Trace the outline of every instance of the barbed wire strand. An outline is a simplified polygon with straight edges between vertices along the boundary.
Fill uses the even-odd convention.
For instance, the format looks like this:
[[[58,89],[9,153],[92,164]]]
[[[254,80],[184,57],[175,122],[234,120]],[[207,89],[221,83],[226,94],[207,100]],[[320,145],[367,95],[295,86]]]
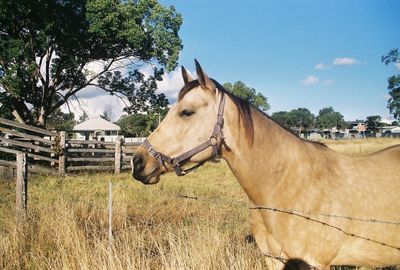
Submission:
[[[345,219],[363,222],[388,224],[395,225],[400,225],[400,223],[398,222],[387,221],[383,221],[375,219],[367,219],[355,218],[346,216],[342,216],[334,214],[330,215],[330,214],[317,213],[305,212],[297,210],[289,209],[289,210],[272,207],[262,206],[254,206],[248,208],[251,210],[266,210],[276,212],[283,213],[299,217],[310,221],[315,222],[327,227],[337,230],[346,235],[352,237],[357,238],[387,247],[400,251],[400,247],[389,244],[373,239],[348,232],[339,227],[317,219],[311,217],[306,215],[318,215],[326,217],[336,218],[341,219]],[[198,201],[200,200],[198,197],[185,195],[178,195],[179,198],[188,199],[194,199]],[[211,201],[207,200],[201,199],[201,201]]]

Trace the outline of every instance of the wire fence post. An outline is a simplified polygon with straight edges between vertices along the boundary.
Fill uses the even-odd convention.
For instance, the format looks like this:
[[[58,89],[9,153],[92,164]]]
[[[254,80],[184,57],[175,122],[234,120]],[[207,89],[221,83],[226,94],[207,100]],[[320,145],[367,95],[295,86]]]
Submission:
[[[27,168],[26,153],[17,153],[16,159],[17,163],[17,168],[16,191],[16,211],[17,219],[21,219],[25,216],[27,208],[27,191],[28,185],[27,180],[28,182],[27,175]]]
[[[112,260],[112,246],[113,242],[112,227],[112,183],[110,179],[109,184],[108,209],[108,216],[109,230],[108,234],[109,234],[108,252],[109,260],[109,268],[110,268]]]
[[[122,148],[121,144],[122,142],[120,137],[118,137],[115,142],[115,169],[114,173],[116,174],[120,174],[121,170],[122,152]]]
[[[63,175],[66,171],[66,157],[67,153],[66,140],[66,133],[65,131],[61,131],[60,134],[60,141],[59,146],[61,149],[60,148],[59,159],[59,173]]]

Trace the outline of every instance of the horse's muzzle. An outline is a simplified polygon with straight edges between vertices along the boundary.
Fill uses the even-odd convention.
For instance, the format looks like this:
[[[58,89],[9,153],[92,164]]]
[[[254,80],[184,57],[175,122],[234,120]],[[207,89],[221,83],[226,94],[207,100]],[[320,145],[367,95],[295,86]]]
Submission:
[[[132,169],[132,176],[137,180],[143,183],[144,184],[156,184],[159,180],[159,171],[160,167],[158,163],[152,164],[146,164],[146,160],[144,156],[142,154],[138,153],[136,154],[135,154],[131,161]]]

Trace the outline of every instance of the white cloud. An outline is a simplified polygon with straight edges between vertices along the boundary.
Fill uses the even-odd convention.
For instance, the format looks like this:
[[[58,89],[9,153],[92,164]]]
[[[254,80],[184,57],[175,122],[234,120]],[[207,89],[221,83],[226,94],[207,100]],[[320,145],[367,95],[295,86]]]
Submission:
[[[70,108],[77,118],[82,114],[82,109],[86,111],[90,117],[97,117],[105,111],[111,110],[112,116],[112,121],[118,120],[123,113],[124,115],[123,109],[125,105],[123,101],[115,96],[111,96],[105,91],[94,86],[88,86],[80,91],[77,95],[80,101],[79,102],[74,99],[70,99]],[[184,85],[180,69],[177,69],[169,73],[163,75],[163,80],[158,83],[158,92],[164,93],[171,103],[175,101],[180,90]],[[146,77],[152,74],[152,66],[147,66],[140,69],[140,70]],[[62,111],[68,112],[68,105],[62,106]],[[127,104],[128,104],[128,100],[124,99]],[[188,71],[193,77],[192,72]]]
[[[335,83],[335,81],[331,79],[328,79],[324,80],[321,84],[324,86],[329,86]]]
[[[157,83],[158,87],[158,91],[165,94],[170,101],[170,102],[175,101],[177,97],[179,92],[184,85],[180,69],[177,69],[169,73],[163,75],[163,79],[162,81]],[[193,77],[192,73],[188,70],[188,73]]]
[[[315,65],[314,68],[316,70],[325,70],[330,69],[330,66],[326,65],[323,63],[319,63]]]
[[[348,66],[356,64],[359,61],[354,58],[342,57],[344,58],[335,58],[333,61],[333,65],[338,66]]]
[[[383,99],[388,100],[392,97],[388,94],[384,94],[383,96],[382,94]]]
[[[396,63],[395,65],[396,69],[400,71],[400,63]]]
[[[310,75],[308,77],[302,80],[301,81],[302,84],[307,85],[313,85],[319,82],[319,79],[317,77]]]
[[[76,120],[83,114],[82,109],[86,111],[91,119],[92,118],[98,117],[105,111],[111,112],[111,120],[114,121],[118,120],[123,113],[123,109],[125,106],[124,102],[120,99],[116,97],[107,94],[107,95],[96,96],[87,98],[80,98],[79,103],[74,99],[70,99],[70,104],[69,108],[75,115]],[[68,112],[68,106],[64,104],[61,108],[63,112]]]

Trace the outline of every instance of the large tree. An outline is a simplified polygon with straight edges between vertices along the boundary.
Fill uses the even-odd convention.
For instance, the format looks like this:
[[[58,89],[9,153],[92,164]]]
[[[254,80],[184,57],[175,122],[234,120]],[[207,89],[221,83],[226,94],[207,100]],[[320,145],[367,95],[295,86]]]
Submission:
[[[400,74],[397,74],[392,76],[388,78],[388,85],[390,99],[389,97],[388,102],[387,108],[388,107],[390,111],[396,119],[400,120]],[[398,49],[393,49],[386,55],[382,56],[382,60],[381,61],[387,65],[394,62],[398,69],[400,69],[400,57]]]
[[[374,116],[368,116],[366,119],[367,130],[371,132],[376,133],[380,130],[378,129],[384,125],[384,123],[382,123],[382,119],[381,116],[377,115],[372,115]]]
[[[61,131],[70,130],[74,129],[73,128],[77,123],[75,119],[75,117],[73,113],[63,113],[60,108],[57,108],[48,118],[46,127],[50,129],[53,129]]]
[[[261,93],[256,91],[256,89],[250,87],[240,81],[238,81],[233,84],[229,83],[227,83],[223,84],[223,87],[234,94],[235,95],[247,101],[263,111],[266,111],[270,109],[270,106],[268,102],[266,97]]]
[[[297,109],[291,110],[288,115],[289,117],[289,121],[290,127],[294,130],[298,131],[299,135],[300,134],[305,131],[310,129],[314,126],[315,116],[306,108],[299,108]]]
[[[123,116],[115,123],[120,126],[122,134],[128,137],[146,137],[156,128],[158,124],[158,120],[152,116],[155,115],[137,113],[139,114],[125,115]]]
[[[333,108],[334,107],[327,107],[320,110],[318,115],[316,118],[316,125],[318,128],[325,129],[340,128],[338,129],[344,128],[346,127],[346,123],[343,116],[340,112],[336,112]]]
[[[299,134],[307,130],[310,130],[314,125],[315,116],[308,109],[304,108],[297,108],[299,109],[294,109],[288,112],[286,111],[282,111],[274,112],[271,116],[271,118],[281,125],[285,127],[294,131],[298,132]]]
[[[160,80],[163,69],[171,70],[175,68],[182,45],[178,32],[182,22],[182,16],[172,7],[164,7],[155,0],[137,0],[133,1],[115,0],[45,0],[41,1],[21,0],[1,0],[0,5],[0,103],[11,104],[11,111],[17,121],[34,125],[45,126],[47,118],[62,105],[66,104],[87,86],[96,86],[114,95],[128,97],[130,101],[135,102],[136,93],[146,91],[146,86],[153,86],[156,81]],[[154,87],[150,87],[150,94],[142,95],[141,104],[150,104],[153,97],[159,102],[165,102],[165,96],[156,95]],[[153,74],[145,76],[138,69],[145,64],[151,64],[156,67]]]
[[[286,127],[286,128],[290,129],[291,125],[290,121],[290,117],[289,112],[285,111],[280,111],[272,113],[271,118],[282,126]]]

